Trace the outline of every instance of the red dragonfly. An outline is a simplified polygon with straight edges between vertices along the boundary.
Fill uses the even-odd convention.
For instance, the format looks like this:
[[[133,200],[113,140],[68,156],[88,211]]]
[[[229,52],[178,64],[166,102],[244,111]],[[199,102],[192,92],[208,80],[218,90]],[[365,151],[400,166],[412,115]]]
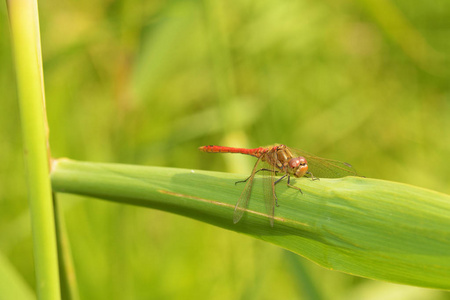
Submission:
[[[253,156],[258,159],[253,168],[251,175],[246,179],[235,183],[246,182],[246,185],[238,201],[235,206],[233,220],[235,224],[239,222],[247,208],[252,191],[253,183],[256,174],[262,171],[264,174],[264,189],[266,208],[269,213],[271,226],[273,227],[275,206],[278,206],[278,200],[276,195],[275,186],[282,180],[287,177],[287,186],[298,190],[302,192],[300,188],[290,184],[291,175],[299,178],[305,176],[317,181],[319,177],[328,178],[336,178],[348,176],[359,176],[353,167],[347,163],[318,157],[301,150],[292,149],[284,145],[277,145],[250,149],[209,145],[200,147],[199,150],[212,153],[239,153]],[[285,174],[276,180],[274,176],[279,174]],[[259,167],[261,162],[263,167]]]

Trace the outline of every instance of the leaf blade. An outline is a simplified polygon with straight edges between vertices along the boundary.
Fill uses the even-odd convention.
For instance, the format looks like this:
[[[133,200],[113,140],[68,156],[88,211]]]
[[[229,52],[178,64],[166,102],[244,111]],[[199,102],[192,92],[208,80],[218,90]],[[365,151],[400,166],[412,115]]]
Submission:
[[[365,178],[350,177],[339,179],[324,179],[313,181],[306,178],[297,179],[292,183],[302,188],[303,194],[282,185],[276,187],[281,206],[276,208],[273,229],[269,226],[263,198],[263,192],[258,183],[260,176],[255,179],[255,186],[248,209],[239,224],[233,224],[234,207],[242,188],[235,187],[236,175],[224,173],[164,168],[78,162],[69,160],[58,160],[52,172],[52,183],[55,191],[88,195],[117,202],[159,209],[186,216],[228,229],[246,234],[280,246],[305,257],[324,267],[364,277],[412,285],[445,289],[450,289],[450,218],[446,212],[450,211],[450,196],[404,184]]]

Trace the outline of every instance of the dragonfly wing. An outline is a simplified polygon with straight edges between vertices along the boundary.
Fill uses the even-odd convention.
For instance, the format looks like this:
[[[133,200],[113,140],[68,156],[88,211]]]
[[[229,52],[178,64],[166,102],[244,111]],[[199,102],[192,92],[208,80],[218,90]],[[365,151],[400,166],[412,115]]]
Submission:
[[[247,178],[245,187],[238,201],[235,206],[234,212],[233,219],[234,224],[238,223],[242,217],[245,211],[247,210],[252,191],[254,178],[256,173],[258,170],[258,166],[261,161],[261,157],[260,156],[255,164],[251,174],[249,178]]]
[[[308,163],[308,170],[315,176],[325,178],[338,178],[348,176],[359,176],[354,168],[350,164],[338,161],[316,157],[305,157]]]
[[[312,173],[314,177],[323,178],[338,178],[348,176],[360,176],[356,171],[350,164],[343,162],[335,160],[318,157],[311,154],[302,150],[292,149],[291,151],[297,155],[302,156],[307,160],[308,166],[308,171]]]
[[[274,214],[276,197],[274,181],[275,171],[275,163],[269,164],[267,161],[275,162],[276,157],[273,157],[277,154],[274,152],[269,152],[265,155],[267,155],[266,162],[264,161],[263,182],[264,200],[266,208],[267,214],[268,212],[271,228],[274,224]]]

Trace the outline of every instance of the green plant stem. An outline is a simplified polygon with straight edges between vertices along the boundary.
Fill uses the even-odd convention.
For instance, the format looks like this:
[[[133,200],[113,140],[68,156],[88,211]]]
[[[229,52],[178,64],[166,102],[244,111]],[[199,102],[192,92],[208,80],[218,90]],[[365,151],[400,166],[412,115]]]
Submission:
[[[47,125],[45,111],[44,90],[37,1],[12,0],[7,2],[10,21],[16,70],[24,148],[24,153],[27,175],[28,193],[32,225],[35,265],[37,294],[39,299],[60,299],[60,290],[54,216],[49,171],[49,152],[47,146]]]
[[[66,224],[63,211],[59,205],[56,194],[53,194],[53,199],[55,214],[55,218],[57,234],[59,267],[60,273],[61,295],[63,300],[76,300],[80,299],[78,291],[78,286],[77,279],[73,262],[72,257],[72,253],[68,235],[66,231]]]

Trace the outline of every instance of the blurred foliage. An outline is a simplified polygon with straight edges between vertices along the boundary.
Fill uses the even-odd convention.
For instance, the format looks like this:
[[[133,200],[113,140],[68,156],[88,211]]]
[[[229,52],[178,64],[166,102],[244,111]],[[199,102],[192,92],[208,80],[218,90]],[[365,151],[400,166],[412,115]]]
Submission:
[[[284,143],[322,156],[351,162],[365,176],[403,182],[449,193],[450,169],[448,162],[450,155],[450,38],[450,3],[444,0],[411,4],[406,0],[302,1],[133,1],[39,1],[50,142],[53,156],[83,160],[192,168],[249,173],[253,159],[234,155],[212,155],[198,152],[196,147],[207,144],[253,147],[276,143]],[[325,270],[273,246],[181,217],[160,212],[63,195],[58,197],[65,211],[82,299],[166,299],[198,297],[212,299],[246,298],[369,299],[401,293],[405,299],[450,299],[446,293],[365,280]],[[12,263],[30,286],[34,285],[31,241],[24,176],[16,90],[6,9],[4,3],[0,8],[0,83],[4,100],[0,112],[0,207],[0,250]]]

